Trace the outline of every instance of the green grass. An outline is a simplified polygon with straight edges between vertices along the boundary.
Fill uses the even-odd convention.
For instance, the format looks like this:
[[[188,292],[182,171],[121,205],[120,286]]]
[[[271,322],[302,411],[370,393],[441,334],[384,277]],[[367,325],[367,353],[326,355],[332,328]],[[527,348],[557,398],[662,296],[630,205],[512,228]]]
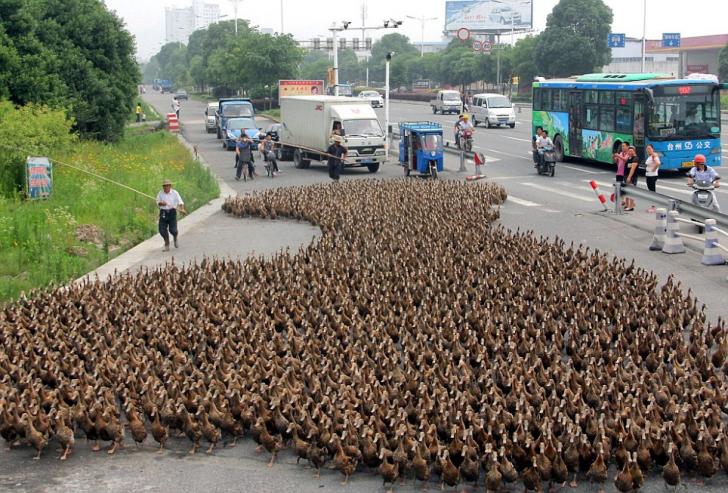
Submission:
[[[281,115],[280,110],[281,109],[278,108],[274,109],[257,112],[259,115],[271,117],[272,119],[280,121]]]
[[[127,123],[136,123],[136,103],[140,102],[142,107],[142,111],[146,116],[146,121],[158,121],[162,119],[161,117],[153,107],[149,105],[145,102],[138,98],[134,105],[134,109],[127,119]]]
[[[154,200],[59,164],[54,164],[54,189],[50,200],[27,202],[18,197],[0,197],[0,302],[14,299],[22,292],[78,278],[142,241],[156,234],[157,210]],[[198,163],[192,160],[187,150],[171,134],[133,129],[120,142],[113,144],[82,142],[68,155],[51,156],[62,162],[85,169],[122,183],[152,196],[156,196],[163,178],[171,179],[182,196],[189,211],[197,209],[219,194],[218,186],[213,176]],[[97,228],[96,243],[81,241],[77,238],[79,226],[93,225]]]

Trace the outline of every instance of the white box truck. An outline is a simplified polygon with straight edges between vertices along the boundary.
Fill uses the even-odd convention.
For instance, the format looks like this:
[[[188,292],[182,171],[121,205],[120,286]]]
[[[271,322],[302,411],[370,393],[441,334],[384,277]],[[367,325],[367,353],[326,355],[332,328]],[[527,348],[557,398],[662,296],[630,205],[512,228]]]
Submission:
[[[386,161],[384,134],[378,119],[368,100],[337,96],[293,96],[280,98],[281,113],[280,148],[278,158],[284,160],[293,160],[296,168],[307,168],[312,160],[326,162],[328,158],[324,154],[330,145],[333,128],[342,127],[348,154],[345,167],[367,167],[370,172],[377,172],[381,163]]]

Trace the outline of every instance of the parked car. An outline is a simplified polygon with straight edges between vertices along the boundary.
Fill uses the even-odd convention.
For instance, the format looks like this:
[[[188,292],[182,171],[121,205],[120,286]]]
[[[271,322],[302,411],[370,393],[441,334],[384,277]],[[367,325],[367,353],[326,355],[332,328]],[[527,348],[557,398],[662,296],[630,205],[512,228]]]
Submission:
[[[379,92],[371,90],[363,91],[358,95],[359,98],[369,100],[372,107],[384,107],[384,101],[382,97]]]
[[[175,93],[174,98],[180,100],[188,100],[188,94],[186,90],[182,89],[180,89]]]
[[[489,15],[489,21],[503,25],[509,24],[520,25],[521,23],[521,14],[515,11],[509,6],[499,6],[494,8]]]
[[[474,94],[469,110],[472,117],[472,122],[475,127],[479,123],[484,123],[487,127],[505,125],[514,128],[516,124],[516,119],[514,106],[506,96],[495,93]]]
[[[236,117],[234,118],[227,118],[222,129],[223,139],[223,148],[227,150],[233,150],[235,147],[235,143],[240,136],[243,129],[245,129],[246,133],[257,146],[259,142],[260,129],[256,127],[255,119],[251,117]]]
[[[205,113],[206,118],[205,121],[205,126],[207,133],[214,133],[216,130],[216,112],[218,109],[218,102],[213,102],[208,104]]]

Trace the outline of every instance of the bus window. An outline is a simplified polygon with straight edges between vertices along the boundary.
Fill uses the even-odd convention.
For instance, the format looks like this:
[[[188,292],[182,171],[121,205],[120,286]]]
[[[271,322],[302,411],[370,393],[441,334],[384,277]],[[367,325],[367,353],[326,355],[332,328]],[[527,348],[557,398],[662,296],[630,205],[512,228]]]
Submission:
[[[629,106],[632,100],[632,93],[622,91],[618,91],[615,95],[616,102],[615,100],[616,105],[621,106]]]
[[[566,99],[566,90],[553,90],[553,111],[567,111],[568,107]]]
[[[616,111],[616,132],[622,133],[631,134],[633,129],[632,119],[632,115],[629,107],[618,107]]]
[[[596,130],[599,129],[598,116],[598,105],[586,105],[585,109],[584,128]]]
[[[598,92],[595,90],[589,90],[584,93],[586,93],[585,102],[587,104],[598,104]]]
[[[644,106],[644,102],[641,98],[635,100],[634,109],[634,129],[635,143],[639,144],[644,142],[645,123]]]
[[[542,89],[541,102],[541,106],[542,110],[547,111],[552,111],[552,89]]]
[[[599,130],[604,131],[611,132],[615,130],[615,119],[614,108],[610,106],[601,106],[600,109]]]
[[[612,91],[600,91],[599,94],[599,103],[603,105],[613,105],[614,103],[614,92]]]

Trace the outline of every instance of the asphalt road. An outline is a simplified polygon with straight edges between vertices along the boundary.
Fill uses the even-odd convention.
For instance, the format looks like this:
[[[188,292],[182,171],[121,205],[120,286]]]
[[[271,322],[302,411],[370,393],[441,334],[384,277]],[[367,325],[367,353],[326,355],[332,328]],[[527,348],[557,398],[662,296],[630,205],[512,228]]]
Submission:
[[[711,317],[727,316],[728,267],[702,267],[698,250],[673,256],[647,251],[654,219],[643,210],[650,204],[639,204],[636,212],[622,216],[601,213],[598,203],[586,181],[596,178],[605,192],[614,174],[607,166],[579,163],[559,164],[555,178],[537,176],[529,159],[530,127],[529,114],[521,112],[516,129],[478,129],[475,138],[476,149],[488,155],[486,175],[504,185],[510,197],[501,210],[501,220],[507,227],[531,230],[536,234],[561,238],[627,258],[634,258],[637,264],[654,271],[663,279],[672,273],[706,304]],[[151,491],[156,492],[291,492],[302,493],[328,491],[358,493],[384,491],[380,476],[370,471],[359,471],[343,488],[339,472],[324,470],[319,481],[304,464],[296,465],[291,452],[283,451],[273,469],[266,468],[267,454],[256,454],[249,438],[241,441],[236,448],[218,449],[212,457],[201,453],[191,457],[186,455],[189,444],[186,439],[169,440],[167,452],[155,454],[150,438],[143,449],[136,450],[127,434],[127,448],[110,457],[103,453],[92,453],[81,438],[67,463],[57,461],[58,453],[48,448],[40,461],[32,461],[33,451],[27,448],[9,452],[0,449],[0,491],[37,492]],[[184,134],[214,170],[239,194],[272,187],[305,185],[329,180],[325,167],[313,164],[309,170],[297,170],[289,161],[279,165],[284,174],[274,179],[267,178],[259,164],[262,176],[247,182],[234,181],[233,153],[224,151],[215,136],[204,132],[204,104],[193,100],[182,103],[181,119]],[[433,120],[451,126],[454,117],[433,116],[426,105],[393,102],[390,115],[393,122],[412,120]],[[342,179],[391,179],[403,176],[400,168],[394,161],[372,176],[365,168],[345,170]],[[720,473],[704,487],[691,478],[684,478],[688,491],[715,493],[728,491],[726,474]],[[209,250],[198,254],[215,255],[229,253],[229,246],[210,230]],[[169,95],[161,96],[150,89],[144,98],[165,114],[170,102]],[[458,162],[448,154],[443,179],[463,179],[465,174],[457,172]],[[641,492],[662,493],[665,485],[658,474],[652,474]],[[681,190],[682,177],[665,177],[660,180],[664,191]],[[578,488],[566,491],[595,492],[600,489],[582,479]],[[421,491],[410,479],[407,485],[393,488],[398,493]],[[616,491],[612,482],[617,471],[611,470],[605,491]],[[724,191],[721,198],[728,208],[728,198]],[[222,228],[236,227],[227,220]],[[259,119],[261,128],[270,122]],[[431,490],[440,485],[429,483]]]

